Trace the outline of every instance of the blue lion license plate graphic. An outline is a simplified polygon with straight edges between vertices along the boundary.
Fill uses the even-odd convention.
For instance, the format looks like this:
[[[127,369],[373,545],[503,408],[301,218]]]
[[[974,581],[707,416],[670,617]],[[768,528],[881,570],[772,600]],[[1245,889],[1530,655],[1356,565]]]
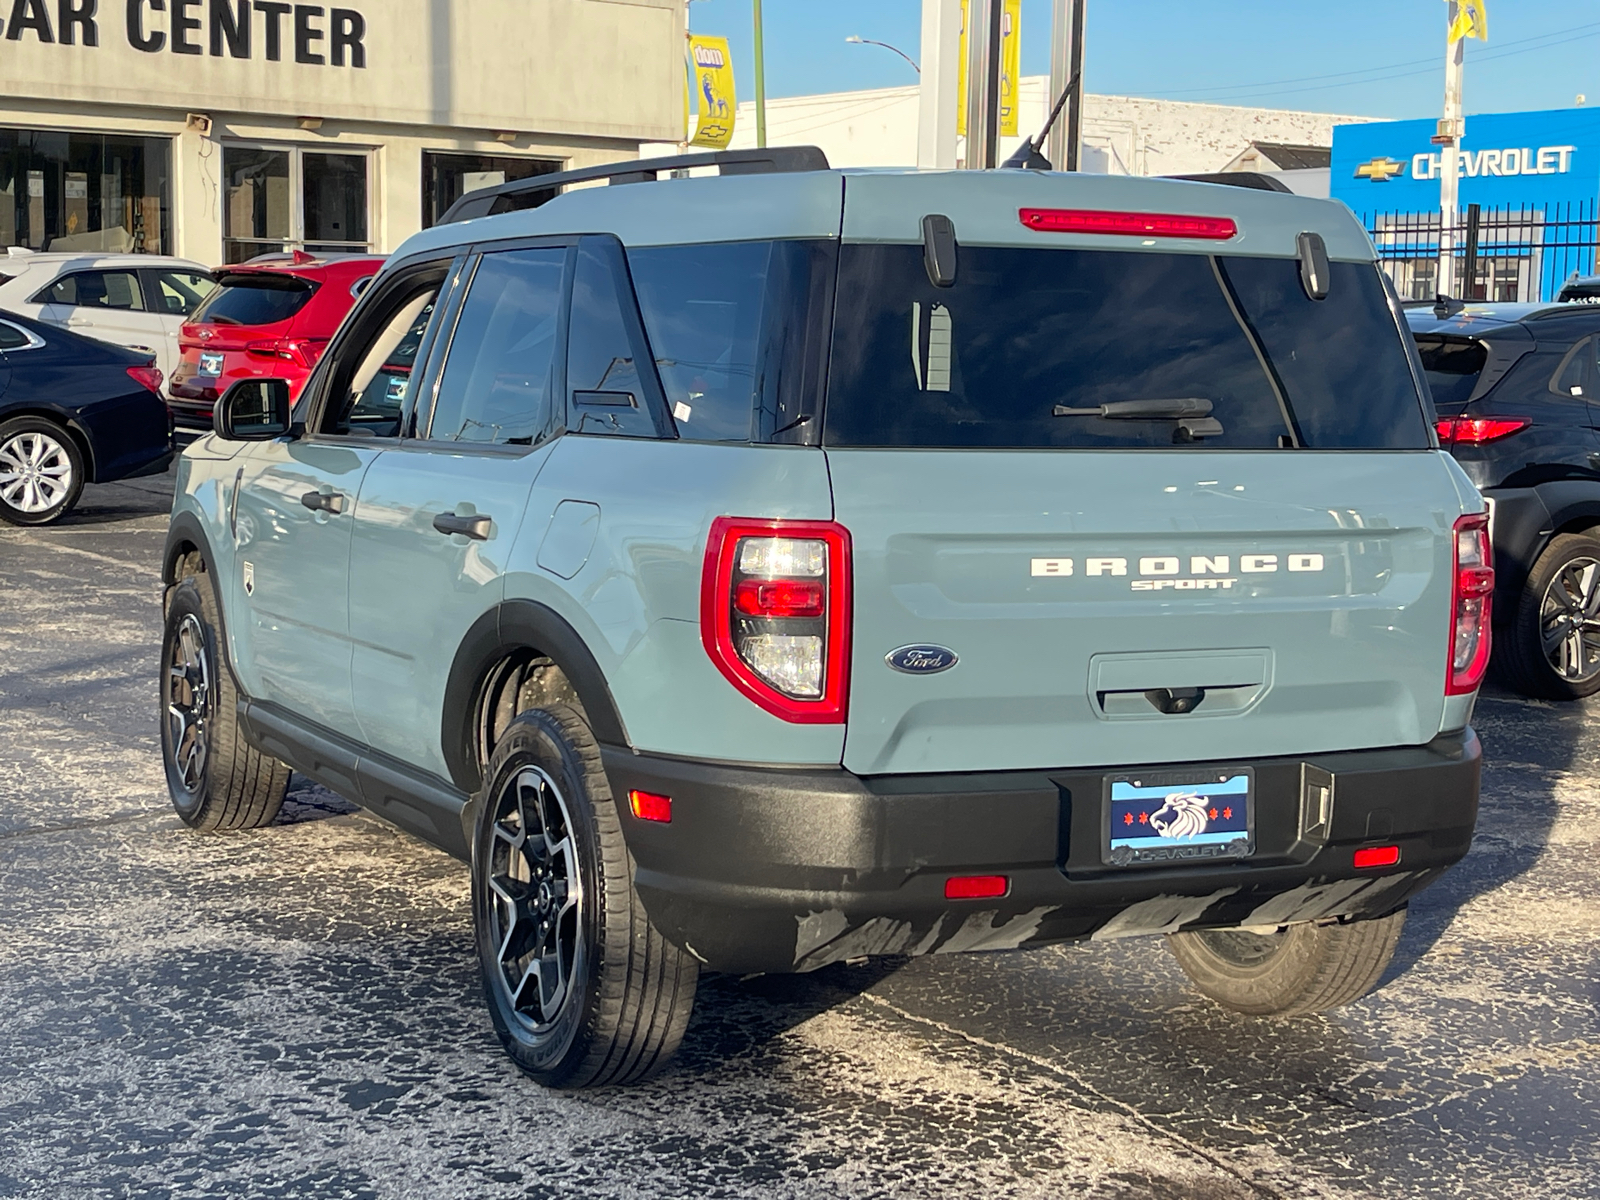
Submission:
[[[1235,774],[1196,775],[1183,778],[1165,774],[1148,778],[1128,777],[1109,781],[1109,825],[1105,859],[1113,865],[1153,864],[1247,856],[1251,850],[1251,776],[1243,772]]]

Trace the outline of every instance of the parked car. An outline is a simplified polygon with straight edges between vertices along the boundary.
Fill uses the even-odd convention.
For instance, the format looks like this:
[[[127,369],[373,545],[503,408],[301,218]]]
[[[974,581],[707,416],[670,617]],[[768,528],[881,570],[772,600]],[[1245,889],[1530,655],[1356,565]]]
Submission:
[[[289,380],[235,382],[217,404],[216,431],[184,452],[165,555],[162,746],[172,802],[191,827],[236,830],[272,821],[293,767],[469,862],[477,952],[493,1027],[518,1066],[553,1087],[630,1081],[665,1062],[686,1028],[700,971],[791,973],[863,956],[1003,949],[1160,932],[1201,992],[1240,1013],[1283,1015],[1338,1007],[1376,986],[1395,947],[1409,899],[1467,852],[1475,825],[1481,748],[1468,722],[1488,653],[1490,562],[1483,498],[1434,438],[1426,392],[1368,236],[1343,204],[1212,184],[1031,171],[837,172],[811,147],[625,162],[526,181],[540,189],[617,177],[630,185],[575,189],[527,212],[524,182],[470,194],[385,264],[313,372],[291,417]],[[724,174],[631,183],[710,163]]]
[[[21,316],[0,313],[0,520],[19,525],[44,525],[60,519],[76,505],[85,482],[100,483],[163,471],[172,459],[170,416],[160,395],[161,377],[149,354],[132,351]]]
[[[1525,696],[1572,700],[1600,691],[1600,366],[1600,305],[1579,303],[1553,304],[1470,304],[1438,310],[1420,306],[1406,311],[1434,397],[1440,443],[1449,449],[1490,503],[1496,570],[1494,661],[1497,674]]]
[[[216,272],[217,288],[182,327],[180,341],[181,359],[169,382],[168,395],[179,431],[191,433],[210,431],[213,406],[220,391],[237,379],[271,376],[287,380],[295,397],[357,296],[383,263],[382,256],[319,256],[296,250],[292,254],[268,255]]]
[[[0,308],[154,357],[156,367],[169,379],[179,362],[179,330],[184,320],[195,311],[215,285],[208,268],[187,259],[143,254],[37,253],[13,246],[0,261]]]
[[[1558,302],[1600,303],[1600,276],[1580,276],[1575,270],[1564,284],[1557,297]]]

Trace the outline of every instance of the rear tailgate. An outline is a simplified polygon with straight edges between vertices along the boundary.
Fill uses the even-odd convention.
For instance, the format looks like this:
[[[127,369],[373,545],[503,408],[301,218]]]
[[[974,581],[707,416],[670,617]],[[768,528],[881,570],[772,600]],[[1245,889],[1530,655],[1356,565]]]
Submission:
[[[1460,509],[1456,486],[1439,454],[1121,454],[830,450],[836,517],[852,532],[856,598],[850,710],[844,764],[857,773],[965,771],[1214,760],[1427,742],[1438,731],[1443,705],[1451,588],[1450,529]],[[957,666],[934,675],[891,670],[885,655],[918,642],[944,646],[960,657]],[[1192,712],[1164,714],[1145,694],[1148,690],[1204,688]]]
[[[1443,713],[1452,585],[1451,529],[1462,507],[1459,473],[1433,442],[1429,410],[1395,301],[1377,271],[1370,242],[1344,207],[1306,198],[1206,185],[1005,172],[849,177],[824,428],[837,520],[852,532],[854,562],[854,637],[845,765],[858,773],[995,770],[1213,760],[1421,743],[1437,734]],[[957,250],[922,244],[930,213],[952,221]],[[885,656],[917,643],[946,648],[899,667]]]

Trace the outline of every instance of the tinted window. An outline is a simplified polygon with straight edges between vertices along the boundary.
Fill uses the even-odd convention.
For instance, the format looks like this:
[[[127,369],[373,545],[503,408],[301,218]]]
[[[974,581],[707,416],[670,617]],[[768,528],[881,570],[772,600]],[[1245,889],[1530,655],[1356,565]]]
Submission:
[[[196,309],[216,286],[215,281],[208,275],[184,271],[162,271],[146,271],[147,278],[152,282],[158,310],[173,315],[187,316]]]
[[[1222,260],[1226,276],[1281,383],[1306,447],[1328,449],[1417,449],[1429,445],[1427,425],[1403,338],[1411,335],[1400,328],[1375,264],[1331,262],[1327,298],[1314,302],[1303,291],[1297,260],[1270,258],[1229,258]]]
[[[70,274],[59,279],[34,298],[35,302],[93,308],[127,310],[144,310],[143,299],[136,274],[130,271],[89,271]]]
[[[752,242],[634,249],[626,254],[642,316],[662,383],[681,438],[705,441],[758,441],[799,422],[812,411],[805,375],[808,320],[813,276],[827,264],[819,263],[827,248],[806,242]]]
[[[836,445],[889,446],[1141,448],[1193,444],[1208,448],[1272,448],[1286,443],[1297,414],[1307,446],[1428,446],[1427,433],[1404,347],[1373,266],[1350,267],[1373,275],[1369,285],[1340,270],[1326,301],[1288,300],[1284,279],[1299,287],[1296,264],[1161,253],[960,247],[957,283],[938,289],[927,280],[921,246],[845,246],[841,254],[824,441]],[[1131,419],[1101,413],[1119,401],[1206,401],[1221,430],[1168,417]],[[1340,364],[1337,381],[1318,381],[1329,364]],[[1241,305],[1230,294],[1229,272],[1237,273]],[[1277,369],[1269,371],[1255,338]]]
[[[1595,362],[1595,340],[1587,339],[1574,346],[1564,359],[1551,380],[1550,389],[1563,397],[1580,397],[1589,395],[1594,389],[1592,384]]]
[[[27,334],[17,327],[5,322],[0,322],[0,351],[22,349],[30,344],[30,340]]]
[[[566,249],[546,248],[485,254],[475,271],[449,346],[446,364],[437,390],[429,437],[452,441],[530,445],[546,437],[554,422],[553,378]]]
[[[268,325],[286,321],[300,311],[316,289],[316,284],[290,276],[261,273],[226,275],[190,318],[197,323],[249,326]]]
[[[1435,404],[1452,404],[1465,403],[1471,395],[1486,360],[1486,350],[1482,343],[1465,339],[1453,339],[1434,336],[1422,336],[1415,339]]]
[[[573,283],[567,363],[567,381],[571,403],[571,427],[578,432],[653,437],[658,433],[639,374],[634,345],[623,308],[619,279],[625,281],[619,252],[609,239],[584,239],[579,250]]]

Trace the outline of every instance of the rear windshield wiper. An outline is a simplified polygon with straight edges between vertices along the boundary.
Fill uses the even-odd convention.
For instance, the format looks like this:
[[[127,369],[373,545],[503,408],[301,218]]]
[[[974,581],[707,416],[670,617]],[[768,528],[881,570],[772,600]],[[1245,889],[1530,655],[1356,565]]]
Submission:
[[[1069,416],[1087,416],[1115,419],[1139,420],[1146,419],[1178,419],[1209,416],[1214,406],[1208,398],[1191,397],[1170,399],[1144,399],[1109,402],[1098,406],[1078,408],[1062,405],[1054,406],[1053,415],[1058,417]]]

